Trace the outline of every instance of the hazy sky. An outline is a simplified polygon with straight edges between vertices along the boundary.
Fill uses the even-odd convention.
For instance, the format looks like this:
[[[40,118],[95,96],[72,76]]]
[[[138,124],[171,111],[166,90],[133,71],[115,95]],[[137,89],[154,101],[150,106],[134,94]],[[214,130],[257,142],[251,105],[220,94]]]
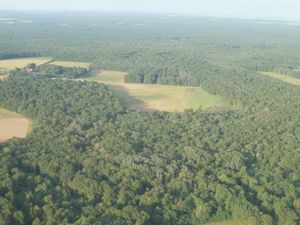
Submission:
[[[118,11],[151,12],[175,13],[192,14],[207,16],[230,16],[253,17],[285,18],[294,19],[300,19],[300,0],[0,0],[0,10],[80,10]]]

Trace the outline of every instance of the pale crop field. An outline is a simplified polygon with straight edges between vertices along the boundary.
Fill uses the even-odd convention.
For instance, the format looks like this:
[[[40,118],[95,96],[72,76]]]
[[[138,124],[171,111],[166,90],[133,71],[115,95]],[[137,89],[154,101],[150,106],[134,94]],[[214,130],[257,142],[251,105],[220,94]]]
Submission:
[[[85,62],[81,62],[65,61],[53,61],[48,64],[53,65],[55,65],[65,67],[79,67],[89,69],[90,65],[90,63]]]
[[[16,68],[23,68],[29,64],[31,63],[35,63],[36,65],[47,64],[60,66],[67,67],[79,67],[89,69],[90,65],[90,63],[84,62],[64,61],[54,61],[50,58],[42,57],[38,57],[34,58],[24,58],[14,59],[0,60],[0,70],[12,70]]]
[[[2,108],[0,108],[0,142],[4,142],[13,138],[25,138],[28,132],[29,132],[30,124],[29,120],[14,112],[12,112]]]
[[[8,75],[0,75],[0,80],[4,80],[7,76]]]
[[[259,72],[259,74],[263,75],[276,79],[295,85],[300,86],[300,79],[295,78],[290,76],[284,75],[278,73],[270,72]]]
[[[0,60],[0,69],[12,70],[16,68],[23,68],[27,65],[31,63],[35,63],[37,65],[45,64],[46,63],[52,60],[50,59],[52,58],[38,57],[36,58],[26,58],[14,59],[4,60]]]
[[[115,71],[102,71],[100,72],[95,72],[90,76],[86,78],[86,80],[99,82],[107,84],[108,88],[119,98],[123,104],[130,109],[145,111],[153,111],[182,112],[186,109],[196,109],[200,108],[205,109],[210,109],[223,108],[229,106],[227,102],[219,96],[213,95],[198,87],[188,87],[178,86],[162,85],[140,84],[125,83],[124,80],[126,73]]]

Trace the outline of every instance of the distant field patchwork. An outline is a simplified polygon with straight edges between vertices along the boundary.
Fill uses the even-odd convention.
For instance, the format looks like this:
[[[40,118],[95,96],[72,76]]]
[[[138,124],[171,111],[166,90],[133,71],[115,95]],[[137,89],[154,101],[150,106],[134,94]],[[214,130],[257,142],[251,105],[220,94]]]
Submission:
[[[124,80],[126,73],[117,71],[100,71],[94,72],[88,77],[84,79],[104,83],[105,83],[114,94],[121,99],[122,103],[129,108],[145,111],[153,110],[173,112],[176,111],[181,112],[187,109],[196,109],[200,108],[205,109],[214,109],[228,107],[229,103],[219,96],[213,95],[198,87],[169,86],[165,85],[134,84],[125,83]],[[0,60],[0,69],[5,70],[11,70],[16,68],[21,68],[31,63],[34,63],[38,65],[43,64],[48,64],[69,67],[75,67],[90,68],[90,63],[84,62],[60,61],[55,61],[50,58],[43,58],[29,58],[6,60]],[[7,76],[0,76],[0,79],[3,79]]]
[[[35,58],[22,58],[16,59],[0,60],[0,71],[1,75],[4,70],[12,70],[16,68],[22,68],[31,63],[35,63],[36,65],[47,64],[55,65],[59,66],[70,67],[76,67],[87,68],[87,70],[90,66],[90,63],[84,62],[64,61],[55,61],[50,58],[42,57],[37,57]]]
[[[114,71],[104,71],[100,72],[96,72],[86,79],[91,81],[95,81],[107,84],[108,88],[113,91],[114,94],[121,99],[122,103],[129,108],[144,111],[163,111],[174,112],[176,111],[181,112],[187,109],[196,109],[200,108],[205,109],[214,109],[228,106],[227,102],[219,96],[213,95],[207,92],[201,88],[195,87],[172,86],[164,85],[137,84],[125,83],[124,80],[126,73]]]
[[[0,60],[0,69],[12,70],[16,68],[22,68],[31,63],[36,63],[34,64],[40,65],[48,62],[51,61],[51,58],[39,57],[35,58],[26,58],[14,59],[4,60]]]
[[[0,142],[3,142],[9,140],[13,138],[25,138],[27,133],[29,130],[29,120],[14,112],[12,112],[2,108],[0,108]]]
[[[278,73],[270,72],[259,72],[259,74],[263,75],[276,79],[295,85],[300,86],[300,79],[295,78],[290,76],[284,75]]]

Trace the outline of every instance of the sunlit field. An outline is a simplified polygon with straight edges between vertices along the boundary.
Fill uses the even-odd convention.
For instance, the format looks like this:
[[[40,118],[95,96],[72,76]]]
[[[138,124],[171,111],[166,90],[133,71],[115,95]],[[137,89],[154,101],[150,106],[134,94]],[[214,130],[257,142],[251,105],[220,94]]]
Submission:
[[[198,87],[188,87],[178,86],[162,85],[140,84],[125,83],[124,80],[126,73],[115,71],[103,71],[99,72],[95,72],[87,78],[87,80],[105,83],[114,94],[119,97],[124,105],[129,108],[144,111],[156,111],[181,112],[187,109],[215,109],[229,106],[227,102],[219,96],[213,95]]]
[[[16,68],[22,68],[31,63],[36,63],[34,64],[39,65],[44,64],[51,61],[51,58],[39,57],[35,58],[24,58],[16,59],[0,60],[0,69],[12,70]]]
[[[90,67],[90,63],[85,62],[81,62],[65,61],[54,61],[49,63],[50,65],[54,65],[66,67],[79,67],[88,69]]]
[[[0,108],[0,142],[3,142],[13,138],[25,138],[26,135],[29,130],[29,120],[14,112],[12,112],[2,108]]]
[[[295,85],[300,86],[300,79],[295,78],[287,75],[283,75],[278,73],[270,72],[260,72],[260,74],[276,79]]]

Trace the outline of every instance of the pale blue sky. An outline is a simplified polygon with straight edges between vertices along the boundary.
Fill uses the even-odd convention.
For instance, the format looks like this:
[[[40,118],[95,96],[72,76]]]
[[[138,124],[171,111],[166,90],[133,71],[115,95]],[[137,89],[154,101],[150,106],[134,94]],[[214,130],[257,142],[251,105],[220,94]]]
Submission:
[[[206,16],[228,16],[270,18],[300,19],[300,0],[0,0],[1,5],[0,10],[80,10],[118,11],[151,12],[175,13],[192,14]]]

